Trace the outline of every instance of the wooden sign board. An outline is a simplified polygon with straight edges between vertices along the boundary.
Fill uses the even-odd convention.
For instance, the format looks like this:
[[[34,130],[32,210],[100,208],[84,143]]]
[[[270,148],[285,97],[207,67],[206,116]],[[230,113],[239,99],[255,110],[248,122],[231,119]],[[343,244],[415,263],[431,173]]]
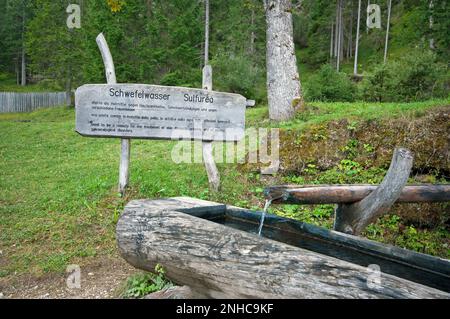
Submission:
[[[180,139],[220,141],[236,141],[244,138],[246,98],[238,94],[218,92],[191,88],[136,84],[88,84],[78,88],[75,95],[76,113],[76,131],[83,136],[155,139]]]

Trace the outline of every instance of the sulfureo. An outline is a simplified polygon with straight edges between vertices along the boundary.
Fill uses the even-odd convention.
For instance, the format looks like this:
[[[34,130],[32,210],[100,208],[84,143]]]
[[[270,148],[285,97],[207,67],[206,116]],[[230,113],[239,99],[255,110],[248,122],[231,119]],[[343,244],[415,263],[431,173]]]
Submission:
[[[184,101],[187,102],[208,103],[212,103],[214,102],[213,97],[206,96],[202,96],[197,94],[191,94],[193,95],[188,94],[184,94]]]

